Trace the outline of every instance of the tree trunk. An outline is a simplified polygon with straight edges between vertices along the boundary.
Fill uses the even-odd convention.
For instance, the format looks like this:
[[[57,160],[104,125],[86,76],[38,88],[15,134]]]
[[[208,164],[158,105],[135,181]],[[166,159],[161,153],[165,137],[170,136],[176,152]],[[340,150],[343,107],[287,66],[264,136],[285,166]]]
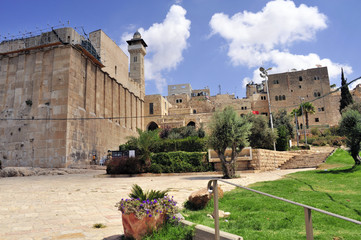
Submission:
[[[306,129],[310,128],[309,127],[308,113],[306,112],[305,111],[306,125]]]
[[[359,155],[357,154],[352,154],[352,158],[354,159],[355,163],[355,165],[360,165],[361,163],[361,159]]]
[[[357,158],[353,160],[355,160],[355,165],[360,165],[361,163],[361,159],[359,155],[357,155]]]
[[[235,163],[234,158],[230,158],[232,159],[229,161],[227,161],[225,156],[224,153],[218,153],[218,155],[220,159],[222,164],[223,178],[227,179],[234,178],[235,178],[236,174],[235,173]]]

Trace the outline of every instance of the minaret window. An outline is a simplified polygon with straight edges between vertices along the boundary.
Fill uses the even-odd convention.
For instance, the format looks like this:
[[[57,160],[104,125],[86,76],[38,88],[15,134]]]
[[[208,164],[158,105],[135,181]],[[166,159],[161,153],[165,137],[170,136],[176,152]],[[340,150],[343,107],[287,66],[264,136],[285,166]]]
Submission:
[[[115,66],[115,76],[117,73],[117,66]]]
[[[154,110],[153,103],[149,103],[149,113],[150,115],[154,114]]]
[[[133,61],[133,62],[137,62],[137,56],[134,56]]]

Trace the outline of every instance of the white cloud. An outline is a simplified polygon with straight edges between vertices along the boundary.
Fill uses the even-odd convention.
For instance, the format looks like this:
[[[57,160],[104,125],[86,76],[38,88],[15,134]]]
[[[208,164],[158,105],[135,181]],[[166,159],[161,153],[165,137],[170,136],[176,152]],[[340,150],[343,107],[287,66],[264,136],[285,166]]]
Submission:
[[[146,29],[141,28],[138,30],[141,34],[148,46],[145,61],[145,76],[147,81],[155,81],[155,83],[159,92],[167,85],[166,80],[163,75],[167,72],[176,68],[183,59],[182,53],[187,47],[187,40],[190,35],[190,29],[191,21],[186,18],[186,10],[178,5],[172,5],[163,22],[161,23],[154,23],[150,28]],[[132,38],[132,34],[126,32],[122,37],[122,42],[123,42]],[[125,45],[121,45],[122,49],[126,49]]]
[[[328,67],[329,74],[330,78],[340,77],[340,68],[343,67],[346,74],[352,73],[352,68],[346,65],[335,63],[326,58],[320,58],[316,53],[310,53],[306,55],[298,55],[290,53],[287,48],[299,41],[310,41],[315,39],[316,32],[327,28],[327,17],[318,11],[317,7],[309,7],[303,4],[297,7],[293,1],[281,0],[275,0],[267,3],[265,7],[260,12],[254,13],[246,11],[240,12],[230,17],[223,13],[217,13],[213,15],[210,24],[212,31],[211,35],[218,34],[228,41],[228,55],[233,65],[238,66],[247,66],[251,68],[257,67],[252,80],[256,82],[260,82],[258,67],[261,65],[273,67],[272,72],[282,72],[295,68],[299,70],[316,67],[316,63]],[[243,82],[251,80],[247,78]]]

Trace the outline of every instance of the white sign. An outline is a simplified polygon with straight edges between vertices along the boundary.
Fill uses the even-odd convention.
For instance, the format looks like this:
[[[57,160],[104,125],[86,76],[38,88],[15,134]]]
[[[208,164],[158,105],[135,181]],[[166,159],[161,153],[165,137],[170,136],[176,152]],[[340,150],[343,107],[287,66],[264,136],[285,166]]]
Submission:
[[[129,157],[135,157],[135,150],[129,150]]]

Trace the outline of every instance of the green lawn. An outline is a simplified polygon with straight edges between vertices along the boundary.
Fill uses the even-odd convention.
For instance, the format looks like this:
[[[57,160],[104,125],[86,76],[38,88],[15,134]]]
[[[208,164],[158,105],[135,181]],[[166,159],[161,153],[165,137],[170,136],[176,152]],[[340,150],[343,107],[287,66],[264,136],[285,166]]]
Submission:
[[[347,152],[339,149],[329,158],[324,166],[328,170],[316,170],[291,174],[281,180],[254,184],[249,187],[257,190],[305,204],[361,221],[361,167],[353,168],[353,161]],[[241,189],[237,189],[226,193],[219,203],[220,210],[231,212],[231,216],[226,220],[221,218],[220,223],[221,230],[242,236],[246,239],[306,239],[305,234],[304,209],[300,207]],[[314,239],[361,239],[361,226],[350,222],[312,211]],[[205,210],[196,211],[184,210],[183,213],[189,221],[214,227],[214,221],[205,216],[213,212],[213,203],[212,201]]]

